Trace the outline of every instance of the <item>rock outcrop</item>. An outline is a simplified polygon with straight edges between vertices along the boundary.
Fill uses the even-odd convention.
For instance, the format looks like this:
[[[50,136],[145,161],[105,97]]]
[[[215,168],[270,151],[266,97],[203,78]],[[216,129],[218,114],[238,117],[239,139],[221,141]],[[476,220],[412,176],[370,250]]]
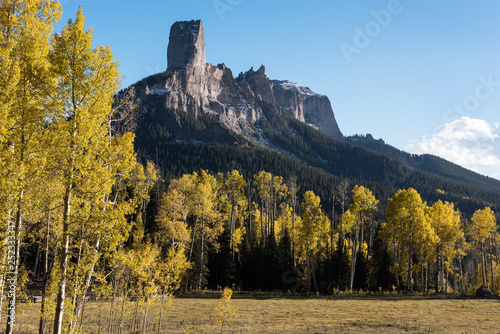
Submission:
[[[318,129],[322,132],[334,138],[342,138],[343,136],[335,119],[331,104],[327,96],[318,94],[308,88],[289,81],[273,81],[274,85],[274,96],[280,107],[290,112],[297,119]]]
[[[491,299],[499,299],[499,296],[497,295],[486,287],[487,286],[483,285],[476,291],[476,297]]]
[[[251,69],[235,78],[231,70],[222,63],[216,66],[206,63],[203,25],[201,20],[185,22],[176,22],[171,28],[167,56],[168,60],[167,73],[156,76],[157,80],[152,82],[147,79],[142,91],[137,87],[142,100],[151,96],[162,97],[162,108],[173,110],[182,110],[197,118],[203,113],[210,114],[218,118],[223,126],[253,141],[263,142],[262,128],[270,127],[277,131],[283,130],[287,125],[281,114],[282,110],[287,110],[296,118],[335,138],[341,138],[342,134],[337,126],[328,97],[314,93],[309,89],[284,81],[273,81],[268,78],[263,65],[256,71]]]
[[[206,63],[206,59],[204,33],[202,22],[201,20],[200,20],[186,22],[177,22],[173,24],[170,31],[169,42],[167,52],[167,69],[173,71],[181,69],[186,66],[199,67],[203,68]]]

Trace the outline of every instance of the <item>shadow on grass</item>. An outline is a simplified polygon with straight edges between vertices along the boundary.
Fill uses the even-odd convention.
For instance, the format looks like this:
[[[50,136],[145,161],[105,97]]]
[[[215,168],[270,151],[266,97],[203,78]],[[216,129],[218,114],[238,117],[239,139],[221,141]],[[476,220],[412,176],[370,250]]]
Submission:
[[[361,300],[374,301],[378,300],[385,301],[404,301],[413,300],[417,301],[434,300],[477,300],[486,299],[473,296],[450,294],[429,294],[425,295],[413,293],[370,293],[362,294],[354,293],[350,294],[346,293],[342,293],[331,295],[310,295],[295,293],[271,292],[243,291],[234,291],[233,295],[233,299],[273,300],[274,299],[309,300]],[[220,299],[221,291],[205,290],[201,291],[182,292],[175,298],[188,299]]]

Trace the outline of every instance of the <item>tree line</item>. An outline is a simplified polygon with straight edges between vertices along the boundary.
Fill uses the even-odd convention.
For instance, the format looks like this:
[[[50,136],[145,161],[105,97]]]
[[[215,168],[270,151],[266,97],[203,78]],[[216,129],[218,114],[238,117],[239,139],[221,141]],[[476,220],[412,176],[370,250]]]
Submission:
[[[467,221],[453,203],[438,201],[429,206],[415,189],[398,190],[388,201],[387,210],[380,215],[379,202],[368,188],[356,185],[351,189],[348,181],[342,181],[333,186],[331,200],[340,203],[341,211],[328,214],[322,209],[320,198],[311,191],[307,191],[299,198],[296,178],[285,179],[262,170],[247,181],[237,170],[212,176],[202,169],[172,181],[158,208],[162,218],[154,229],[160,234],[180,226],[188,231],[185,242],[186,258],[190,265],[185,277],[184,289],[191,289],[234,285],[242,289],[279,290],[309,293],[331,293],[335,290],[391,290],[428,293],[432,291],[440,292],[470,293],[480,285],[488,285],[493,291],[498,291],[500,275],[498,268],[499,232],[495,215],[489,207],[477,210]]]

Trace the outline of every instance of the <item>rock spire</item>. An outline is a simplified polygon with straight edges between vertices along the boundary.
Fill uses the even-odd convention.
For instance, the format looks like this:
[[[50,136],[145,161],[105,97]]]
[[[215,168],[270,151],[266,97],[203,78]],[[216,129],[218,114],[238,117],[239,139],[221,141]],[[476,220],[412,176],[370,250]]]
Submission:
[[[173,24],[171,28],[167,53],[167,69],[172,71],[179,70],[185,67],[205,67],[206,62],[205,47],[204,32],[203,25],[201,20],[193,20],[191,21],[180,21]]]

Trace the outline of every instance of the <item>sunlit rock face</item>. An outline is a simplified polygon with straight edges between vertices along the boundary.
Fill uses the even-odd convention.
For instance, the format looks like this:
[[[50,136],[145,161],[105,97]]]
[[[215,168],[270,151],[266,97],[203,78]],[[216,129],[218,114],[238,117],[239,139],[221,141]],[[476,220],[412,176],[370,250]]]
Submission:
[[[223,64],[214,65],[206,63],[204,32],[202,20],[177,22],[172,25],[170,32],[167,59],[167,72],[160,76],[161,80],[148,85],[141,94],[145,98],[149,96],[161,96],[161,107],[168,109],[181,110],[195,117],[199,117],[203,113],[210,114],[218,118],[221,124],[230,130],[256,142],[263,142],[262,130],[265,126],[281,132],[287,125],[282,113],[288,112],[295,118],[335,138],[341,138],[342,134],[335,119],[329,99],[306,88],[288,81],[272,81],[267,76],[263,65],[255,72],[253,68],[235,77],[230,69]]]

